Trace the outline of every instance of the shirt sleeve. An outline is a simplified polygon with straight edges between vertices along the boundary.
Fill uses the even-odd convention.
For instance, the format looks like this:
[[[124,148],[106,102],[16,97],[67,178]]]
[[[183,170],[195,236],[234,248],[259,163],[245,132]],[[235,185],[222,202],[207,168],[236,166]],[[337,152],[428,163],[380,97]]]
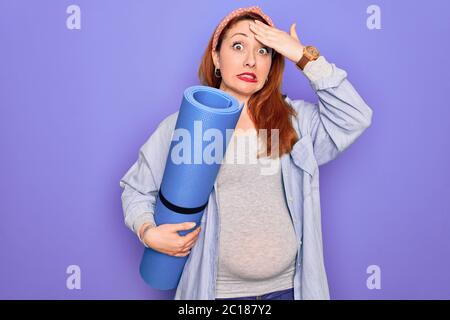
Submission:
[[[317,103],[309,102],[302,100],[292,102],[297,105],[299,112],[302,116],[298,117],[298,121],[303,121],[303,125],[307,127],[313,142],[313,149],[318,165],[322,165],[333,159],[347,148],[371,125],[373,112],[348,79],[346,71],[338,67],[333,63],[329,63],[324,56],[320,56],[317,60],[307,63],[303,71],[308,78],[311,86],[316,93],[318,99]]]
[[[332,67],[330,63],[328,62],[324,56],[319,56],[319,58],[313,61],[308,62],[304,68],[303,73],[307,76],[310,81],[316,81],[322,77],[326,77],[330,75],[332,71]]]
[[[141,149],[137,160],[120,181],[120,185],[123,189],[121,197],[125,223],[128,228],[137,234],[141,226],[147,222],[155,224],[154,215],[154,209],[158,190],[154,182],[152,174],[152,169],[145,157],[145,156]]]
[[[156,225],[154,218],[154,211],[157,197],[159,190],[159,183],[156,177],[157,170],[161,170],[158,166],[158,162],[161,158],[162,146],[166,143],[163,131],[160,125],[139,150],[137,160],[127,171],[120,181],[120,186],[123,190],[121,196],[125,224],[131,230],[137,234],[141,226],[147,222]]]

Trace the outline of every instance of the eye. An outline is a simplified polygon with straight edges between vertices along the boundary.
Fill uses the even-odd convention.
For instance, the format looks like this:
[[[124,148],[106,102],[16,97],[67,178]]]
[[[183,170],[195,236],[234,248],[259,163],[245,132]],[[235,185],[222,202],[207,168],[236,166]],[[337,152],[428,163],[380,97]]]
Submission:
[[[238,46],[242,47],[242,44],[239,42],[234,42],[232,46],[234,48],[236,48],[236,45],[240,45]]]
[[[261,49],[266,51],[265,52],[264,54],[266,55],[270,53],[270,49],[266,47],[262,47]]]

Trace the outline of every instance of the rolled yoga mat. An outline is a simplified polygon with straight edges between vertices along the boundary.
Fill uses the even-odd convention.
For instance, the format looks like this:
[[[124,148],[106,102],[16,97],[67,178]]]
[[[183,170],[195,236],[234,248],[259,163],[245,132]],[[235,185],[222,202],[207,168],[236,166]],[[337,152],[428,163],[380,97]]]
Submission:
[[[158,196],[156,201],[154,216],[156,225],[189,222],[195,222],[196,226],[189,230],[179,231],[179,235],[185,235],[199,226],[229,141],[231,129],[235,129],[238,120],[243,107],[236,98],[221,90],[206,86],[192,86],[185,90],[179,111],[174,133],[172,139]],[[161,253],[150,248],[146,248],[143,255],[140,266],[140,273],[145,282],[152,287],[161,290],[168,290],[176,288],[188,257],[175,257]]]

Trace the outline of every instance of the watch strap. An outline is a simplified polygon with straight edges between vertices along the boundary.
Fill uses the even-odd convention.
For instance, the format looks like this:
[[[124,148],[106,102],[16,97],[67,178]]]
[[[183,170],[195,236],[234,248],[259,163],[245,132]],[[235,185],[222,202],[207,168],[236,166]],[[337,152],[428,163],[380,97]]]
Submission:
[[[303,71],[305,66],[306,66],[306,65],[310,60],[304,53],[301,58],[297,63],[298,64],[296,64],[299,69]]]
[[[296,64],[296,65],[299,69],[303,71],[305,67],[308,62],[316,60],[320,55],[317,50],[315,47],[311,47],[314,48],[316,52],[317,51],[317,55],[311,55],[311,53],[307,51],[307,48],[312,46],[304,46],[303,49],[303,54],[299,61]]]

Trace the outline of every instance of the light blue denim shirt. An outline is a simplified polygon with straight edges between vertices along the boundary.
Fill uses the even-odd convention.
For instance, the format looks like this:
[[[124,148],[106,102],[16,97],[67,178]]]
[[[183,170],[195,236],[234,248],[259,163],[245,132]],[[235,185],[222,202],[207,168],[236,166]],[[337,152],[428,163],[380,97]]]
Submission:
[[[297,117],[293,117],[292,121],[299,137],[291,152],[281,156],[281,166],[285,197],[297,237],[298,243],[294,281],[294,299],[330,299],[329,290],[323,256],[319,180],[319,166],[335,158],[346,149],[370,126],[372,118],[372,109],[368,106],[348,80],[346,72],[321,56],[315,61],[309,62],[303,70],[318,97],[318,103],[314,104],[303,100],[291,100],[287,95],[285,99],[297,112]],[[125,223],[135,234],[144,222],[154,222],[153,216],[154,208],[178,114],[177,112],[165,118],[154,132],[140,149],[138,159],[120,180],[120,185],[123,189],[122,201]],[[220,234],[220,225],[216,195],[217,181],[210,195],[209,201],[201,220],[201,232],[188,257],[176,290],[175,299],[214,300],[218,257],[218,241]]]

